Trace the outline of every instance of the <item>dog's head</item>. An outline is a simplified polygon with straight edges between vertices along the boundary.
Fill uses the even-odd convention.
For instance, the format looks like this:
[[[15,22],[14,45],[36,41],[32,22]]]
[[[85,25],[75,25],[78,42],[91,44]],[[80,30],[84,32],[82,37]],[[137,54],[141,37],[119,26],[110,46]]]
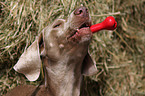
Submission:
[[[41,60],[40,56],[47,56],[48,59],[58,61],[60,56],[61,57],[64,54],[70,53],[75,56],[76,54],[75,50],[80,51],[84,48],[87,49],[90,41],[92,37],[92,33],[89,27],[91,26],[91,21],[87,8],[83,7],[80,7],[73,11],[67,20],[62,19],[58,19],[53,22],[52,25],[50,25],[43,29],[41,33],[31,45],[21,56],[19,60],[15,66],[14,67],[15,70],[19,72],[24,74],[30,81],[34,81],[39,77],[41,64]],[[85,58],[84,57],[83,68],[79,70],[82,71],[82,74],[89,75],[97,71],[92,60],[89,54],[84,53],[86,54]],[[73,51],[69,51],[72,50],[73,48]]]

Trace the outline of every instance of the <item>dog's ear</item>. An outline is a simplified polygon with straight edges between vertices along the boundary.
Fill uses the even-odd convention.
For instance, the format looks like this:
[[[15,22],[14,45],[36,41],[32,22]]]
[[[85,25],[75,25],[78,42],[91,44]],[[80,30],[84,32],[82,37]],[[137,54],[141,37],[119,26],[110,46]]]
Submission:
[[[96,65],[93,61],[89,53],[88,52],[84,59],[82,66],[82,74],[86,76],[90,76],[96,74],[97,73],[97,69]]]
[[[39,47],[43,46],[40,44],[43,44],[43,39],[42,41],[43,37],[42,39],[43,36],[41,35],[43,34],[39,35],[38,39],[37,37],[36,39],[24,52],[19,59],[15,66],[12,68],[16,69],[14,70],[25,75],[29,81],[33,81],[37,80],[40,74],[41,62],[40,55],[40,51],[43,49]]]

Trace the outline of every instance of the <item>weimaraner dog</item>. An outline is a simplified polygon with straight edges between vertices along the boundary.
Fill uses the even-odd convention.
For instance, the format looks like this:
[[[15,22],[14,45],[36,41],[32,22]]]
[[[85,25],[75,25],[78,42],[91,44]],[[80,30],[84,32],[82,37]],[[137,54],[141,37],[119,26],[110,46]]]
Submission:
[[[80,90],[81,88],[83,75],[85,76],[89,76],[95,74],[97,71],[96,65],[95,65],[88,52],[88,47],[90,43],[92,37],[92,33],[89,27],[91,26],[91,21],[88,10],[86,7],[80,7],[76,9],[75,9],[68,18],[67,20],[62,19],[58,19],[54,21],[52,25],[50,25],[43,29],[41,33],[31,45],[24,52],[19,59],[14,68],[17,72],[24,74],[29,81],[33,81],[37,80],[40,74],[40,69],[42,69],[41,67],[42,65],[44,70],[45,75],[44,82],[39,85],[40,86],[26,85],[21,85],[13,89],[6,94],[6,96],[80,96]],[[88,95],[83,95],[86,96]]]

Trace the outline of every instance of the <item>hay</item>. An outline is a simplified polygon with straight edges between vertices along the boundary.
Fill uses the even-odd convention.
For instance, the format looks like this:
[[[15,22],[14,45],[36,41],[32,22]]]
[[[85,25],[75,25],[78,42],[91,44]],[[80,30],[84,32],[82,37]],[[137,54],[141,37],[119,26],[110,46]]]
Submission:
[[[86,86],[86,91],[92,96],[96,96],[96,94],[100,96],[121,96],[119,95],[128,96],[132,95],[137,96],[141,96],[145,95],[145,49],[145,10],[145,0],[96,0],[89,0],[85,1],[81,0],[72,0],[68,1],[62,0],[55,0],[51,1],[47,0],[17,0],[19,1],[11,0],[2,0],[0,3],[0,65],[0,95],[5,94],[9,90],[20,84],[24,84],[29,83],[37,85],[40,81],[41,77],[37,82],[29,82],[21,76],[12,70],[12,66],[15,64],[22,53],[34,40],[36,36],[40,33],[42,29],[52,22],[57,18],[65,18],[77,7],[81,5],[87,6],[89,10],[92,17],[93,24],[97,23],[104,20],[107,16],[112,15],[115,17],[118,22],[118,26],[117,30],[113,31],[102,31],[98,33],[94,34],[92,42],[90,46],[90,52],[92,56],[96,62],[99,71],[97,75],[89,78],[85,78]]]

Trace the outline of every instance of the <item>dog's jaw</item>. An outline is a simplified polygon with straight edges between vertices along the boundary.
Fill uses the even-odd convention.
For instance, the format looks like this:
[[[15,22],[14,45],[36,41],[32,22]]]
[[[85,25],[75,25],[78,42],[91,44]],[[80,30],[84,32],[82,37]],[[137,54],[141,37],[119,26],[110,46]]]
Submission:
[[[70,36],[68,36],[70,37],[66,39],[70,41],[70,42],[79,43],[85,43],[83,42],[87,43],[86,42],[91,40],[92,34],[92,33],[89,27],[83,27],[85,28],[77,29],[77,31],[75,32],[76,33]]]

